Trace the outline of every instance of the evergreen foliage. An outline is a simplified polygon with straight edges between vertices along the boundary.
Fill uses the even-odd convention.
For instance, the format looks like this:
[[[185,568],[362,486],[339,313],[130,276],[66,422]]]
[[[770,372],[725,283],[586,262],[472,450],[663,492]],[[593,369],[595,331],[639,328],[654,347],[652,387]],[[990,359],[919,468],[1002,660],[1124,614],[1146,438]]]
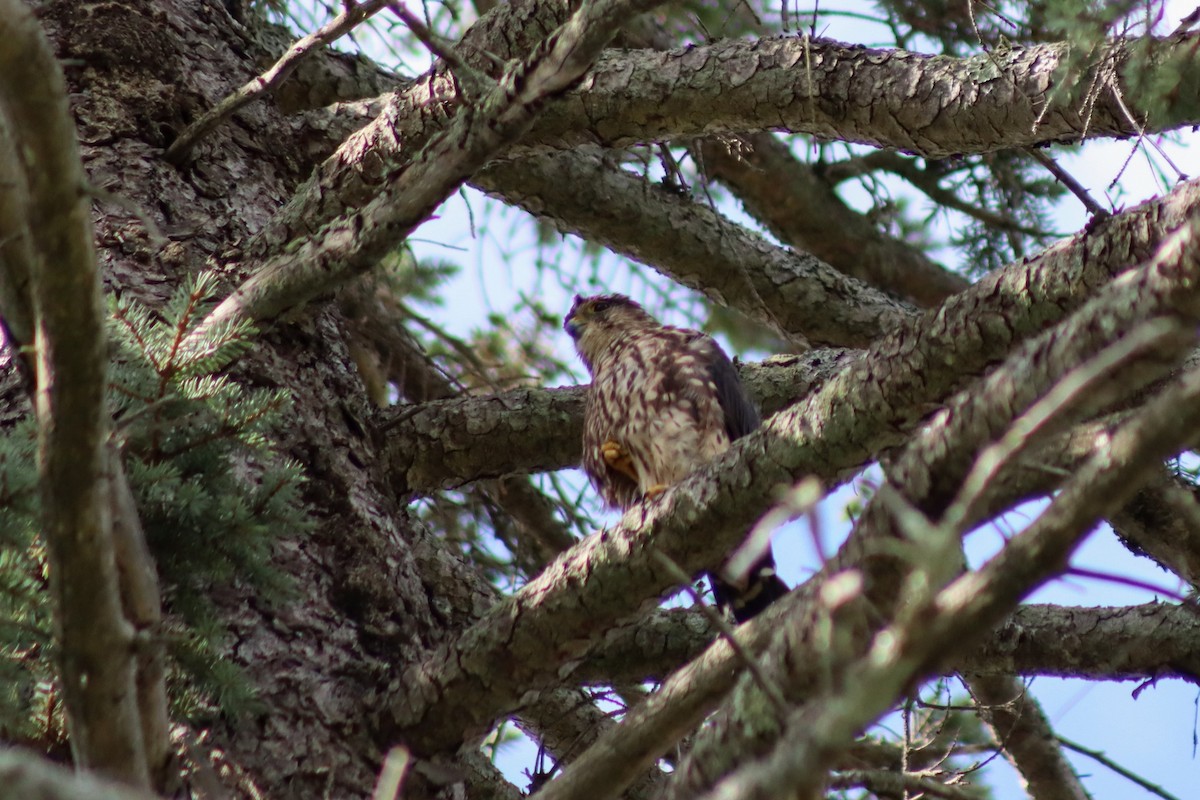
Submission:
[[[183,285],[158,314],[126,298],[110,302],[112,358],[109,399],[115,422],[115,433],[146,537],[157,564],[170,618],[169,649],[175,659],[174,696],[177,712],[189,715],[210,704],[230,713],[245,708],[250,700],[246,682],[217,652],[221,630],[207,594],[211,586],[246,580],[268,601],[284,597],[286,576],[270,565],[270,545],[276,534],[307,529],[300,465],[282,455],[272,432],[290,403],[285,390],[251,388],[231,379],[226,370],[251,347],[255,331],[248,325],[216,326],[193,338],[217,286],[214,275],[203,274]],[[0,729],[8,738],[52,744],[54,697],[50,606],[38,597],[48,590],[46,563],[38,530],[34,425],[27,419],[0,439],[0,717]]]

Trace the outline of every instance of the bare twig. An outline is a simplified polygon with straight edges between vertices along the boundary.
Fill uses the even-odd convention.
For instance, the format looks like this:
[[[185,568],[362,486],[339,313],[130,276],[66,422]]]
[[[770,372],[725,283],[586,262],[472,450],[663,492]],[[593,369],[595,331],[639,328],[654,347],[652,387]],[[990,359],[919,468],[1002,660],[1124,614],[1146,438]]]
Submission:
[[[1110,212],[1105,209],[1096,202],[1082,185],[1063,169],[1049,156],[1037,148],[1027,148],[1027,152],[1056,178],[1061,183],[1076,196],[1095,219],[1103,219],[1110,216]]]
[[[1053,729],[1037,700],[1027,692],[1022,681],[1011,675],[981,676],[964,676],[964,682],[975,701],[978,713],[991,729],[1005,756],[1022,775],[1030,797],[1060,800],[1091,800],[1078,775],[1055,741]]]
[[[938,176],[918,167],[913,159],[891,151],[881,151],[855,160],[860,168],[881,168],[904,179],[939,205],[958,211],[984,224],[998,229],[1035,237],[1047,237],[1047,231],[1022,225],[1005,215],[981,208],[964,201],[957,194],[941,187]]]
[[[1177,796],[1170,793],[1158,785],[1151,782],[1116,763],[1100,751],[1085,747],[1058,734],[1057,739],[1064,747],[1087,756],[1150,792],[1166,800],[1180,800]]]

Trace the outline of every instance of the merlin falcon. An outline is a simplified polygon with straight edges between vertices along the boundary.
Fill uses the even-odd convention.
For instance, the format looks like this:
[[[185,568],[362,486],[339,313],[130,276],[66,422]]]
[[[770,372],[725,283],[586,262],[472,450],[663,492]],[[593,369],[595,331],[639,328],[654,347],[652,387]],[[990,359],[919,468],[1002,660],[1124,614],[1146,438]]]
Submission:
[[[697,331],[662,325],[631,298],[616,294],[576,298],[564,324],[592,378],[584,415],[583,468],[595,488],[608,505],[624,510],[671,487],[727,449],[732,442],[758,427],[760,416],[745,391],[731,361],[714,339]],[[710,577],[719,606],[730,608],[736,621],[748,620],[788,590],[776,574],[770,551],[754,565],[745,586],[733,586],[714,575]]]

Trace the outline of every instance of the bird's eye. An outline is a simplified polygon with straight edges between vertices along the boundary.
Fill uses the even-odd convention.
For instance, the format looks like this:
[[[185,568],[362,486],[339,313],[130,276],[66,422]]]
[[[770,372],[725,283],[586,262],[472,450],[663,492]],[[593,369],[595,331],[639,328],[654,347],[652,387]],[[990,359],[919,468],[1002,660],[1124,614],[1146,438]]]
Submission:
[[[606,310],[611,306],[611,302],[606,300],[602,300],[600,301],[596,301],[593,305],[593,309],[594,313],[602,313]]]

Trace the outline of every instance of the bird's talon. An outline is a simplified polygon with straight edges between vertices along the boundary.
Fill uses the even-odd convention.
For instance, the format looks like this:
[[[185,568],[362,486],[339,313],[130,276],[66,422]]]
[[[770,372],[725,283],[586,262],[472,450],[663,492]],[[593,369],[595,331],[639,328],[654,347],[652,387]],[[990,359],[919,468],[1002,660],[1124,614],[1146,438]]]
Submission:
[[[610,468],[624,475],[637,483],[638,477],[632,459],[620,444],[612,440],[607,440],[600,447],[601,457]]]
[[[623,459],[628,459],[620,445],[616,441],[608,440],[601,445],[601,454],[606,463],[612,466]]]

